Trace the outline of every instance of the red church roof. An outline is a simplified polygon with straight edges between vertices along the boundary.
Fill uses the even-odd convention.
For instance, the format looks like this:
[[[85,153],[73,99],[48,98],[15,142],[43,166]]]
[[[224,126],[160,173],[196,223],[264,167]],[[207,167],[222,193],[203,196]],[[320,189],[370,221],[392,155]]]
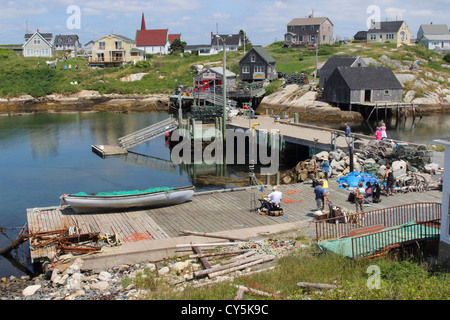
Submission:
[[[136,45],[137,47],[142,46],[165,46],[167,39],[168,30],[166,29],[154,29],[150,30],[138,30],[136,36]]]
[[[167,39],[171,44],[175,39],[181,39],[181,34],[168,34],[168,29],[151,29],[147,30],[146,28],[144,14],[142,14],[141,30],[137,30],[136,37],[136,47],[145,46],[166,46]]]

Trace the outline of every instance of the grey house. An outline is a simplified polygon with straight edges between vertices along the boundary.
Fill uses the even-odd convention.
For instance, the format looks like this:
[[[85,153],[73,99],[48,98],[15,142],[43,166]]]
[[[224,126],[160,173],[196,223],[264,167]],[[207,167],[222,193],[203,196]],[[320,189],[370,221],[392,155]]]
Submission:
[[[81,43],[80,43],[78,35],[56,35],[54,41],[54,45],[56,50],[58,51],[62,51],[71,50],[76,52],[81,49]]]
[[[34,34],[25,34],[25,43],[23,46],[23,53],[24,57],[53,57],[54,45],[51,43],[52,39],[52,33],[40,33],[38,29]]]
[[[354,56],[334,55],[328,59],[326,63],[320,68],[318,72],[319,76],[319,88],[323,89],[326,81],[331,75],[337,67],[341,66],[352,67],[367,67],[367,65],[364,61],[360,56]]]
[[[327,81],[324,88],[323,95],[323,100],[330,103],[343,104],[354,104],[390,102],[402,102],[402,93],[403,87],[389,67],[366,67],[362,68],[348,67],[337,67]]]
[[[249,82],[263,80],[267,80],[271,81],[276,80],[278,76],[276,69],[276,60],[261,46],[255,46],[239,61],[240,75],[240,80]]]

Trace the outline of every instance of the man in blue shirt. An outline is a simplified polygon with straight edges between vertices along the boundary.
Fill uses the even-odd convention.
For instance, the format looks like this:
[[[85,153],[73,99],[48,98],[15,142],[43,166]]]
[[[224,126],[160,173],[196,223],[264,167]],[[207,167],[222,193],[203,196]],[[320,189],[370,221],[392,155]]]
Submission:
[[[322,170],[323,176],[324,174],[324,179],[328,180],[329,168],[330,168],[328,158],[324,158],[322,162],[319,166]]]
[[[349,127],[348,123],[345,123],[346,128],[345,129],[345,138],[348,145],[350,137],[351,132],[350,125]]]
[[[314,188],[315,198],[317,206],[317,210],[322,211],[324,208],[324,197],[329,193],[323,187],[323,181],[319,181],[317,186]]]

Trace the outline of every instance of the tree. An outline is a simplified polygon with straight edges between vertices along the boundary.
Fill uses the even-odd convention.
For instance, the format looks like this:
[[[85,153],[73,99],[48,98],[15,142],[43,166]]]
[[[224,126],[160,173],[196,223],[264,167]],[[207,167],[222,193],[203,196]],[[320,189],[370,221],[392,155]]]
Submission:
[[[182,41],[178,38],[174,40],[169,47],[169,53],[172,54],[177,51],[183,52],[184,50],[185,45],[186,47],[186,42]]]
[[[240,30],[239,33],[242,45],[243,46],[245,42],[246,47],[252,45],[250,40],[247,37],[244,31],[242,30]]]
[[[443,58],[443,60],[449,63],[450,63],[450,53],[447,53]]]

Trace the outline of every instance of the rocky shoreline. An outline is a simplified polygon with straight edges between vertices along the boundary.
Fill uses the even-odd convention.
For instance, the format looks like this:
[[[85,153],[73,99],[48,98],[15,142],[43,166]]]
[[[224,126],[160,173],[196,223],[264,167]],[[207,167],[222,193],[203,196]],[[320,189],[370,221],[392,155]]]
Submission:
[[[72,111],[77,112],[101,111],[120,112],[129,112],[138,111],[142,112],[155,111],[163,111],[167,110],[169,100],[169,96],[160,94],[148,95],[132,95],[110,94],[100,94],[96,91],[90,91],[84,90],[78,93],[70,95],[65,95],[55,94],[37,98],[27,95],[15,98],[5,99],[0,98],[0,115],[8,115],[38,112],[68,112]]]

